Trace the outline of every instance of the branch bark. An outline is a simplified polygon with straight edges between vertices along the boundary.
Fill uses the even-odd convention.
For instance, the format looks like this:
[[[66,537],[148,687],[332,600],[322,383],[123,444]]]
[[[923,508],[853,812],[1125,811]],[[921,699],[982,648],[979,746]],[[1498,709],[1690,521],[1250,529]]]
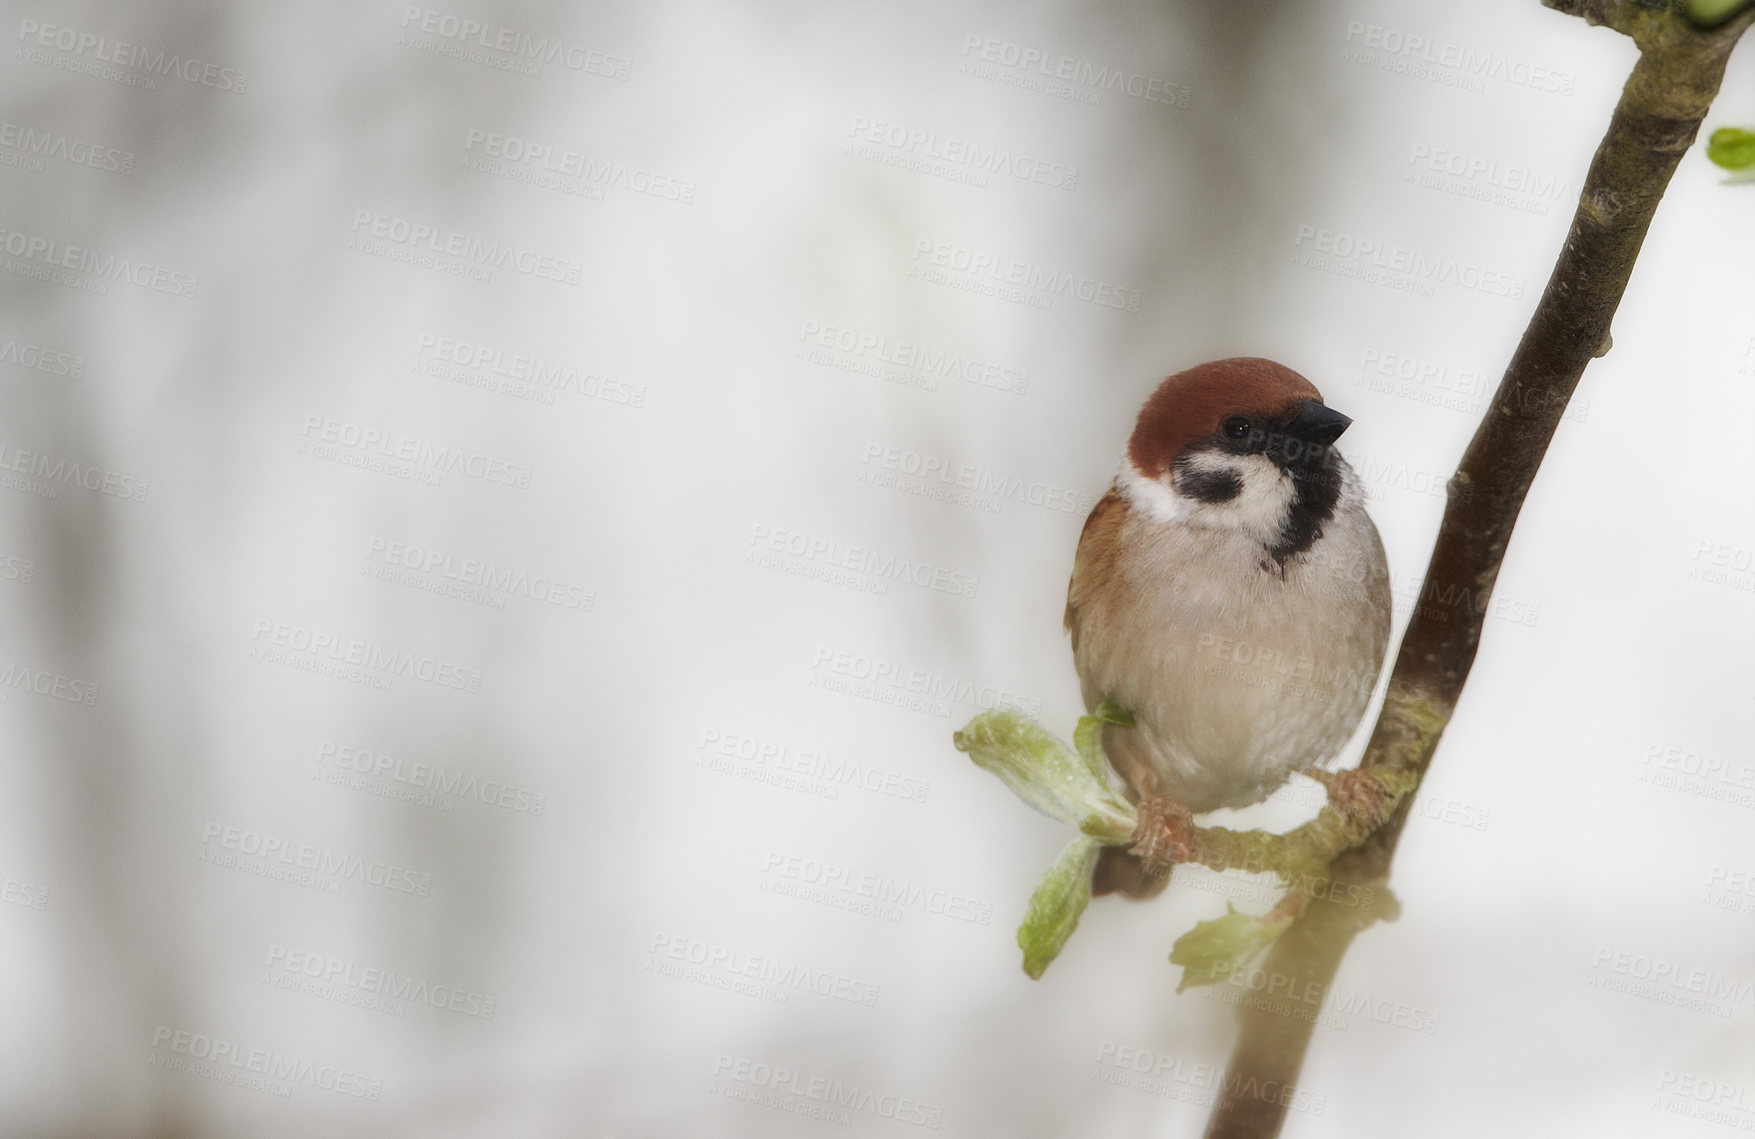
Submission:
[[[1541,0],[1544,5],[1564,13],[1579,16],[1592,25],[1606,25],[1626,34],[1632,34],[1629,19],[1635,4],[1630,0]]]
[[[1604,344],[1656,207],[1719,89],[1729,54],[1755,16],[1751,7],[1716,28],[1704,29],[1663,7],[1631,0],[1544,0],[1547,5],[1632,36],[1641,52],[1586,177],[1568,237],[1528,327],[1449,487],[1450,495],[1413,619],[1402,641],[1385,701],[1361,766],[1412,774],[1417,792],[1475,659],[1486,609],[1517,517],[1565,408],[1587,364]],[[1375,920],[1370,911],[1318,896],[1274,943],[1264,968],[1305,1000],[1280,1000],[1293,1014],[1246,1008],[1221,1099],[1208,1125],[1207,1139],[1261,1139],[1279,1134],[1292,1095],[1259,1092],[1295,1086],[1322,1000],[1353,938]],[[1414,796],[1409,793],[1386,825],[1329,864],[1334,882],[1386,898],[1392,858]]]

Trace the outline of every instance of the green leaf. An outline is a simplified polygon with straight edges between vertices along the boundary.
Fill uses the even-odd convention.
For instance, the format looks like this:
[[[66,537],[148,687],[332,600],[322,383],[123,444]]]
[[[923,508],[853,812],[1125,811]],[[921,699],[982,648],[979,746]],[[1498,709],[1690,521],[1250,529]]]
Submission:
[[[1100,744],[1103,721],[1094,714],[1080,717],[1074,733],[1074,746],[1092,773],[1101,781],[1107,782],[1106,763]]]
[[[996,775],[1021,798],[1046,815],[1081,829],[1085,834],[1113,844],[1131,841],[1137,821],[1133,808],[1111,789],[1101,770],[1029,718],[1011,709],[982,713],[952,737],[957,748],[969,754],[975,763]]]
[[[1075,930],[1082,914],[1091,899],[1092,874],[1102,843],[1082,834],[1067,845],[1053,865],[1046,871],[1031,898],[1026,915],[1018,930],[1017,941],[1023,952],[1023,969],[1033,979],[1039,979]]]
[[[1293,919],[1289,916],[1270,922],[1256,916],[1239,913],[1227,902],[1227,914],[1219,919],[1201,922],[1177,940],[1170,955],[1171,963],[1183,966],[1184,972],[1177,991],[1222,981],[1244,968],[1288,927]]]
[[[1095,768],[1102,755],[1100,745],[1100,737],[1103,721],[1094,715],[1087,715],[1080,718],[1075,729],[1074,744],[1076,749],[1089,765]]]
[[[1721,23],[1747,5],[1751,0],[1686,0],[1686,11],[1690,19],[1697,23],[1710,26]]]
[[[1098,781],[1108,785],[1110,780],[1110,771],[1101,746],[1101,734],[1103,725],[1108,722],[1132,727],[1134,718],[1112,700],[1106,699],[1095,713],[1081,717],[1076,727],[1074,735],[1074,745]]]
[[[1725,169],[1736,170],[1755,165],[1755,132],[1733,127],[1725,127],[1714,131],[1709,140],[1707,154],[1709,159]]]
[[[1108,723],[1113,723],[1124,726],[1132,726],[1136,723],[1133,714],[1123,708],[1112,699],[1106,698],[1094,714],[1096,718]]]

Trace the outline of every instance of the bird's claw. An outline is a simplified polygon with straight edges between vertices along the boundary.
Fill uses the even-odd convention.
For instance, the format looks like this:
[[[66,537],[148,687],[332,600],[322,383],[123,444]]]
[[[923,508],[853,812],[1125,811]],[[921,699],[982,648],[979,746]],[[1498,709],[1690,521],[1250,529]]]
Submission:
[[[1333,772],[1311,766],[1301,772],[1326,788],[1329,806],[1351,826],[1373,831],[1385,822],[1397,798],[1372,772],[1356,768]]]
[[[1137,806],[1137,823],[1131,851],[1140,858],[1148,872],[1156,874],[1167,870],[1176,863],[1190,861],[1194,851],[1194,822],[1190,813],[1166,799],[1147,796]]]

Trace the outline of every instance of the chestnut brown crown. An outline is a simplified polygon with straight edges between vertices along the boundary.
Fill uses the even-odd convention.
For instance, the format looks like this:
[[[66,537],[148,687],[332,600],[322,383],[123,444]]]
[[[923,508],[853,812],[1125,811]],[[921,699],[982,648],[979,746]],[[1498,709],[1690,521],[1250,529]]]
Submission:
[[[1145,478],[1159,479],[1191,445],[1218,437],[1227,421],[1240,417],[1256,422],[1293,420],[1308,404],[1321,404],[1321,393],[1309,380],[1286,366],[1264,358],[1242,357],[1208,362],[1167,377],[1143,404],[1128,445],[1128,458]],[[1346,418],[1330,412],[1344,429]]]

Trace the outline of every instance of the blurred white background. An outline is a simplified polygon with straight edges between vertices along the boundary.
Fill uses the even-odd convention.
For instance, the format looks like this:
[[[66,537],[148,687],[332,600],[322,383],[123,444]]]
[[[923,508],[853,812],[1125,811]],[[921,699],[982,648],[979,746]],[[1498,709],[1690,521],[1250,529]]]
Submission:
[[[1012,933],[1034,882],[1067,837],[951,748],[950,733],[985,706],[1021,705],[1067,736],[1081,708],[1060,612],[1083,511],[1108,485],[1140,401],[1164,374],[1223,355],[1269,355],[1307,374],[1356,423],[1340,444],[1370,486],[1407,622],[1453,468],[1545,282],[1634,50],[1622,37],[1524,1],[1177,2],[1120,4],[8,4],[0,118],[0,771],[0,1118],[13,1136],[1090,1136],[1199,1135],[1249,981],[1175,996],[1174,938],[1261,888],[1192,869],[1152,904],[1100,899],[1043,981],[1022,974]],[[1754,455],[1736,425],[1755,421],[1755,189],[1727,184],[1697,149],[1682,161],[1614,327],[1615,351],[1590,367],[1522,517],[1472,678],[1403,842],[1394,882],[1406,914],[1357,940],[1316,1034],[1287,1135],[1702,1134],[1755,1125]],[[1743,47],[1707,127],[1755,121],[1755,76]],[[1309,783],[1249,815],[1279,827],[1311,813]]]

